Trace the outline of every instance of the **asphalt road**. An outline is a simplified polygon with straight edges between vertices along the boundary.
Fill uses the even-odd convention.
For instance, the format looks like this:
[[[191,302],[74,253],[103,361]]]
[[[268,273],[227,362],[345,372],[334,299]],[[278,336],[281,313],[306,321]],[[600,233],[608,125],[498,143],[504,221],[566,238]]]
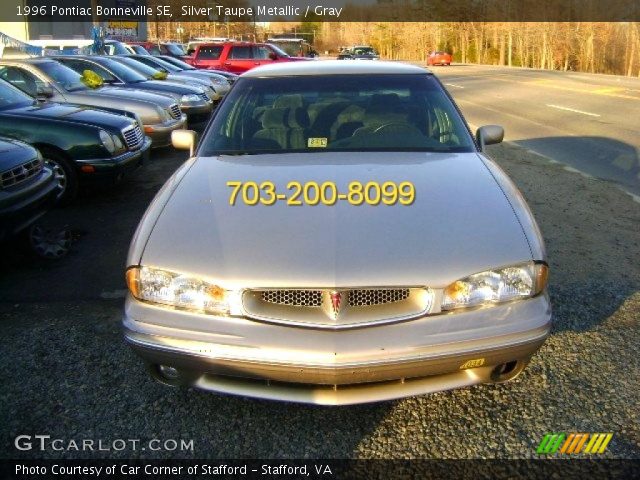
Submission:
[[[431,67],[458,103],[471,126],[476,127],[488,124],[499,124],[505,127],[505,139],[592,176],[614,182],[630,193],[640,196],[640,79],[605,75],[488,66],[454,65],[447,67]]]
[[[170,389],[153,382],[121,338],[120,322],[125,291],[123,272],[128,244],[139,219],[156,191],[187,155],[170,149],[154,151],[152,161],[116,189],[84,194],[74,206],[52,212],[45,222],[54,227],[66,226],[74,232],[75,241],[68,256],[53,263],[30,258],[5,245],[0,260],[0,375],[3,380],[0,397],[0,458],[136,457],[151,458],[299,457],[314,458],[479,458],[532,457],[541,438],[548,432],[614,432],[613,439],[604,457],[640,458],[640,433],[638,416],[640,363],[640,271],[639,204],[612,183],[587,177],[529,151],[524,141],[539,138],[545,154],[562,162],[563,149],[554,150],[541,130],[525,138],[527,117],[545,126],[566,113],[540,103],[530,112],[531,103],[487,101],[491,80],[458,73],[471,66],[441,70],[444,81],[466,88],[448,87],[460,102],[464,114],[474,124],[505,123],[509,142],[490,148],[490,153],[521,188],[541,227],[547,246],[551,270],[550,291],[554,312],[554,332],[521,376],[505,385],[487,385],[379,404],[337,408],[305,406]],[[194,440],[193,451],[134,450],[90,452],[16,451],[12,440],[20,434],[45,434],[66,440],[165,439]],[[476,98],[487,83],[482,103]],[[478,81],[476,93],[465,93]],[[567,120],[558,129],[569,129]],[[605,130],[595,136],[608,138]]]

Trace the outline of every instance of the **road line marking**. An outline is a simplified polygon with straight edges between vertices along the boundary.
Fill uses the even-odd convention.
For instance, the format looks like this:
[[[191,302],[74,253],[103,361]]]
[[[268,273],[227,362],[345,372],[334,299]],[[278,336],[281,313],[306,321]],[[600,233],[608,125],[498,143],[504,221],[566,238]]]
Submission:
[[[623,187],[622,186],[618,186],[619,189],[630,196],[631,196],[632,200],[640,204],[640,196],[638,195],[636,195],[630,192]]]
[[[463,89],[466,87],[462,86],[455,84],[449,83],[445,83],[445,85],[457,88]]]
[[[561,110],[568,111],[594,117],[600,117],[600,115],[598,114],[583,111],[579,110],[552,104],[546,104],[547,107],[555,108]]]

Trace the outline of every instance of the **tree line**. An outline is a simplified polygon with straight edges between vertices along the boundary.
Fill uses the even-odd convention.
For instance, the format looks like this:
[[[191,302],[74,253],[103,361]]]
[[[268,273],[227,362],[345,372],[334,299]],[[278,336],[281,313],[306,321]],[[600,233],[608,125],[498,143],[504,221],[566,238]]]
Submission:
[[[339,23],[302,23],[302,29],[314,31],[319,49],[332,52],[345,45],[370,44],[378,50],[383,58],[393,60],[425,61],[429,51],[446,51],[452,54],[455,62],[499,65],[557,70],[640,76],[640,23],[635,23],[561,22],[509,23],[493,22],[429,22],[343,22]]]
[[[263,41],[275,33],[292,33],[313,42],[316,50],[333,55],[344,45],[370,45],[377,49],[383,59],[425,62],[430,51],[446,51],[452,54],[454,62],[486,64],[570,71],[613,74],[640,77],[640,23],[634,22],[403,22],[274,22],[267,24],[244,22],[190,22],[181,24],[184,30],[182,41],[198,36],[227,36],[247,40]],[[175,26],[170,22],[152,22],[148,24],[150,38],[175,38]]]

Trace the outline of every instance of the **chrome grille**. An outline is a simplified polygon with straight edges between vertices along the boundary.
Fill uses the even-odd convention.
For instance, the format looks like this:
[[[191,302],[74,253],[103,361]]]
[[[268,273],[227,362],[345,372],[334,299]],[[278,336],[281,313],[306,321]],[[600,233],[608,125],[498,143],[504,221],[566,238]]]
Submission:
[[[136,124],[126,128],[122,130],[123,135],[127,146],[129,150],[134,150],[139,149],[142,144],[144,139],[144,135],[138,124]]]
[[[320,307],[322,303],[322,290],[267,290],[262,292],[262,300],[265,302],[280,305],[314,307]]]
[[[43,167],[43,163],[41,159],[36,159],[19,165],[1,173],[0,174],[0,188],[7,188],[18,184],[40,173]]]
[[[434,291],[425,287],[347,288],[339,288],[316,289],[294,288],[245,290],[242,295],[242,311],[247,317],[265,321],[292,325],[339,329],[403,320],[414,318],[429,312],[434,303]]]
[[[181,117],[181,111],[178,104],[172,104],[169,108],[170,113],[173,118],[176,119],[180,119]]]
[[[348,294],[348,301],[350,306],[373,306],[397,302],[405,300],[409,297],[409,289],[361,289],[357,290],[350,290]]]

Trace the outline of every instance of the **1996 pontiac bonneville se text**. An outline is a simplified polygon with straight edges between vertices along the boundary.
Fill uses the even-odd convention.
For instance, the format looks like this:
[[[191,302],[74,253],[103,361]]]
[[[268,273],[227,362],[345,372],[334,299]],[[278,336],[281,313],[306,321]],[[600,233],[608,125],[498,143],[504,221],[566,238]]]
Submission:
[[[241,76],[218,108],[194,155],[195,134],[185,130],[173,132],[174,146],[192,149],[192,158],[179,168],[154,199],[137,229],[128,255],[126,276],[129,289],[124,318],[125,338],[145,361],[154,377],[164,383],[263,398],[332,405],[379,401],[478,384],[510,380],[519,374],[550,332],[551,308],[546,290],[547,266],[542,236],[523,197],[502,170],[482,152],[485,145],[502,141],[503,129],[494,125],[478,129],[475,141],[455,105],[438,80],[425,69],[396,63],[327,61],[287,63],[257,68]],[[301,185],[300,204],[290,204],[292,182]],[[412,201],[400,202],[400,185],[413,187]],[[241,182],[233,203],[228,182]]]

